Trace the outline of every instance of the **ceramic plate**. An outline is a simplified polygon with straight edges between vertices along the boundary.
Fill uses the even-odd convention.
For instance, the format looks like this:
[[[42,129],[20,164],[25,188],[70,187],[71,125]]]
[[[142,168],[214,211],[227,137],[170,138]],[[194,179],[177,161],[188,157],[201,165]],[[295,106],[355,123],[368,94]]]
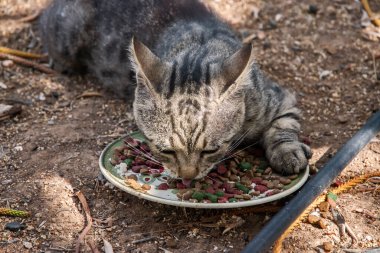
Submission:
[[[122,163],[113,167],[110,161],[116,147],[123,145],[125,137],[123,137],[109,144],[103,151],[99,159],[99,165],[102,173],[110,183],[127,192],[140,198],[164,204],[176,206],[195,208],[206,208],[210,209],[233,208],[243,207],[257,205],[277,200],[289,195],[299,189],[307,180],[309,173],[309,169],[308,167],[295,179],[289,184],[285,186],[283,191],[277,194],[269,196],[262,194],[259,196],[253,196],[251,200],[239,201],[240,202],[214,203],[195,203],[178,199],[176,195],[178,190],[173,189],[161,190],[156,189],[157,186],[165,182],[169,177],[164,170],[159,177],[153,177],[149,175],[144,175],[124,169],[128,166]],[[137,181],[140,185],[147,184],[151,185],[150,190],[144,191],[134,189],[125,183],[125,177],[131,174],[135,174],[138,179]],[[137,132],[129,135],[131,137],[140,141],[144,141],[144,137]]]

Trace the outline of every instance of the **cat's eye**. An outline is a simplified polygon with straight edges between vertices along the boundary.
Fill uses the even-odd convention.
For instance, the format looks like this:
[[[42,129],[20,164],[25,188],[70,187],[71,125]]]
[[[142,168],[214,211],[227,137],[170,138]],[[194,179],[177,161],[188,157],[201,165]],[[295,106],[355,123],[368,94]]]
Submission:
[[[216,153],[219,149],[218,148],[216,149],[205,150],[201,151],[202,156],[203,155],[211,155]]]
[[[168,150],[164,149],[166,150],[161,150],[160,152],[166,155],[174,155],[176,152],[173,150],[166,149]]]

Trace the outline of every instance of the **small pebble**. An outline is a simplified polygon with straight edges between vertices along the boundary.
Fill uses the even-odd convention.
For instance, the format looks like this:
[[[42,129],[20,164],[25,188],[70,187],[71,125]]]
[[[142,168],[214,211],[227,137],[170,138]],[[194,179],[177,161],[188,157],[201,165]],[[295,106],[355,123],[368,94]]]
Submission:
[[[176,248],[177,246],[177,241],[174,239],[171,238],[166,241],[166,245],[170,248]]]
[[[309,4],[308,13],[315,15],[316,13],[317,15],[318,10],[319,10],[317,6],[312,4],[310,6]]]
[[[308,217],[308,222],[311,224],[316,224],[318,221],[319,223],[320,217],[313,214],[310,214]]]
[[[329,252],[333,250],[333,248],[334,248],[332,243],[330,242],[324,242],[323,245],[324,250]]]
[[[12,181],[11,179],[7,179],[9,180],[5,180],[0,183],[3,185],[7,185],[13,182]]]
[[[0,88],[3,89],[7,89],[7,85],[2,82],[0,82]]]
[[[328,225],[328,222],[326,220],[322,219],[321,218],[318,222],[319,227],[322,229],[326,229]]]
[[[318,206],[321,212],[328,212],[330,207],[330,204],[326,201],[323,202],[318,205],[320,206]]]
[[[5,67],[12,67],[14,64],[15,63],[11,60],[6,60],[2,61],[2,66]]]
[[[15,146],[14,149],[16,151],[23,151],[23,147],[21,146]]]
[[[23,244],[24,247],[28,249],[31,249],[33,246],[31,242],[24,241]]]

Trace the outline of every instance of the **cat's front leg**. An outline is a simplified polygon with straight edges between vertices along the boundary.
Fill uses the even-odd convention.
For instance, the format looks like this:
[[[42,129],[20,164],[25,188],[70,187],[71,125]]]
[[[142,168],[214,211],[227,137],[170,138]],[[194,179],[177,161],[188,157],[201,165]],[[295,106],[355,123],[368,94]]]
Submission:
[[[267,158],[272,168],[274,168],[277,172],[289,174],[298,173],[307,167],[308,163],[308,159],[310,159],[312,155],[310,148],[305,144],[299,141],[298,136],[300,125],[298,122],[298,111],[294,108],[288,112],[284,112],[279,116],[277,116],[271,123],[270,127],[265,132],[263,138],[263,145],[265,149]]]

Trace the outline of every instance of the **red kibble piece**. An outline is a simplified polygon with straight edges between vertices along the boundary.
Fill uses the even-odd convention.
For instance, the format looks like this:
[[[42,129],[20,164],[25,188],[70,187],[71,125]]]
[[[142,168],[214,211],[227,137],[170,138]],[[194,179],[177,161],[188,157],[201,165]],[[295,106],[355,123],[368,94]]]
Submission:
[[[143,158],[137,157],[136,157],[135,161],[134,159],[135,164],[145,164],[145,160],[141,159]]]
[[[226,199],[233,198],[235,194],[225,193],[224,193],[223,197],[224,197],[228,198]]]
[[[162,183],[156,187],[158,188],[156,189],[161,190],[168,190],[169,189],[169,185],[166,183]]]
[[[212,187],[216,190],[220,188],[223,184],[223,183],[218,181],[214,181]]]
[[[251,182],[257,184],[261,184],[262,180],[262,178],[258,177],[253,177],[251,180]]]
[[[235,188],[225,188],[225,192],[232,194],[239,195],[243,194],[243,191],[239,190]]]
[[[233,194],[237,195],[241,195],[245,193],[244,192],[240,190],[234,189],[234,190]]]
[[[158,169],[161,174],[164,170],[164,167],[160,166],[160,167],[155,168]]]
[[[123,141],[129,146],[138,147],[140,144],[138,141],[132,138],[128,138]]]
[[[217,171],[218,173],[222,175],[226,173],[227,171],[227,167],[226,169],[225,165],[221,164],[219,166],[218,164]]]
[[[214,172],[212,172],[207,175],[210,177],[214,177],[212,178],[218,177],[220,176],[216,173]]]
[[[140,173],[141,168],[143,168],[143,166],[138,165],[136,166],[132,166],[131,170],[135,173]]]
[[[215,194],[216,190],[215,192],[215,189],[210,186],[211,187],[208,187],[205,191],[208,193]]]
[[[146,166],[154,168],[155,166],[156,168],[156,164],[153,162],[148,160],[146,161],[145,162]]]
[[[263,193],[269,189],[265,186],[263,185],[256,185],[254,188],[255,191],[260,191],[258,192]]]
[[[191,186],[192,180],[190,180],[182,179],[182,184],[183,184],[187,187],[185,188],[190,188]]]
[[[186,185],[185,185],[182,183],[181,182],[177,182],[176,184],[176,188],[179,189],[186,189],[187,188]]]

